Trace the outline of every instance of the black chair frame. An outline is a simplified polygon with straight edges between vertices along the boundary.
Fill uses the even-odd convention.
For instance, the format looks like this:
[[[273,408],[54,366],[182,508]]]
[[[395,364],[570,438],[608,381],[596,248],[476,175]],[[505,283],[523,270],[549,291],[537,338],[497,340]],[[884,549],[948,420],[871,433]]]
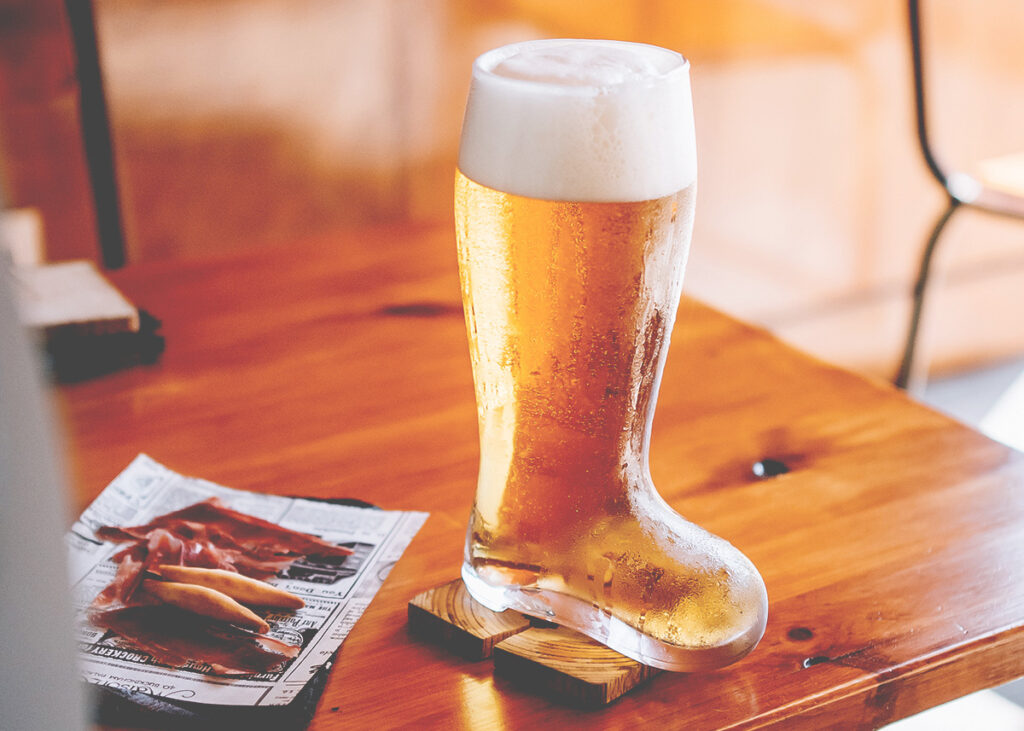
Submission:
[[[938,160],[931,142],[928,125],[922,42],[920,0],[908,0],[908,14],[912,62],[916,128],[920,149],[930,174],[938,181],[947,196],[946,205],[936,220],[927,239],[920,258],[917,275],[912,290],[912,311],[900,364],[893,383],[901,389],[907,389],[913,379],[913,370],[927,288],[929,284],[934,256],[943,232],[956,211],[965,205],[987,213],[1024,219],[1024,199],[1009,193],[993,189],[965,173],[948,171]]]

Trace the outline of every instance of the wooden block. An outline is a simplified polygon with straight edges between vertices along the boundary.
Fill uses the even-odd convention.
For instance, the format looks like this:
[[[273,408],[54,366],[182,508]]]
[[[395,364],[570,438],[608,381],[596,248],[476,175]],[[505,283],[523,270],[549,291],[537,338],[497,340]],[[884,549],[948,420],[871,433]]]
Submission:
[[[531,689],[569,703],[586,707],[605,706],[661,671],[628,658],[575,631],[560,627],[555,629],[533,628],[510,637],[497,645],[494,651],[495,672]]]
[[[124,332],[137,332],[139,328],[139,312],[89,261],[69,261],[35,267],[16,268],[15,273],[20,317],[26,326],[43,330],[49,335],[68,332],[79,334],[97,335]]]
[[[467,591],[461,579],[456,580],[419,594],[410,601],[408,607],[409,627],[416,635],[443,645],[454,652],[469,659],[482,659],[490,657],[497,643],[530,627],[530,620],[518,612],[508,611],[496,613],[474,601]]]
[[[606,705],[661,671],[630,659],[579,633],[511,611],[499,613],[490,611],[471,598],[460,578],[420,594],[408,603],[409,629],[418,636],[435,642],[464,657],[481,660],[493,655],[496,672],[533,691],[576,706],[595,707]]]

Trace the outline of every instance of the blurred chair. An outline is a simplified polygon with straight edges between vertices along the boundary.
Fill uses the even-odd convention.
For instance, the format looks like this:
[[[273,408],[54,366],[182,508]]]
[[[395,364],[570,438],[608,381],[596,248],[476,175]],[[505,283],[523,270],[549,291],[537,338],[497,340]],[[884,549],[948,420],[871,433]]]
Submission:
[[[947,170],[939,161],[929,136],[925,89],[926,81],[923,61],[920,4],[919,0],[908,0],[908,13],[913,72],[913,81],[917,135],[923,157],[929,171],[942,187],[947,196],[947,205],[938,217],[923,248],[913,289],[913,305],[902,357],[894,382],[900,389],[921,388],[925,379],[922,366],[914,364],[926,292],[929,282],[933,258],[943,231],[955,212],[963,205],[993,214],[1024,219],[1024,154],[1016,154],[984,161],[977,166],[978,173],[973,176],[964,172]]]
[[[125,264],[126,257],[119,192],[117,181],[112,140],[99,56],[93,0],[64,0],[73,44],[80,97],[80,117],[84,148],[95,208],[101,259],[105,268],[119,268]]]

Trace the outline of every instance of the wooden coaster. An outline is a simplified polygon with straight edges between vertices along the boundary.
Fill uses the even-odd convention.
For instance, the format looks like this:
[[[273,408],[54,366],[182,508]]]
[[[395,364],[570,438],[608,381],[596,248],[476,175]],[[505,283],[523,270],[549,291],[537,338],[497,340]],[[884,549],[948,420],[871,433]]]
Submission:
[[[563,627],[553,629],[533,628],[508,638],[496,646],[494,654],[495,671],[535,690],[587,707],[606,705],[661,671],[626,657],[580,633]]]
[[[530,627],[530,621],[522,614],[510,611],[496,613],[477,603],[468,593],[461,579],[456,580],[419,594],[410,601],[408,607],[408,618],[410,629],[419,636],[443,645],[460,656],[476,660],[491,657],[495,644]]]
[[[409,604],[409,627],[418,636],[441,644],[460,655],[472,659],[482,659],[493,655],[495,672],[530,690],[576,706],[595,707],[606,705],[661,671],[630,659],[575,631],[545,623],[540,628],[528,617],[513,611],[494,613],[473,600],[459,579],[416,596]]]

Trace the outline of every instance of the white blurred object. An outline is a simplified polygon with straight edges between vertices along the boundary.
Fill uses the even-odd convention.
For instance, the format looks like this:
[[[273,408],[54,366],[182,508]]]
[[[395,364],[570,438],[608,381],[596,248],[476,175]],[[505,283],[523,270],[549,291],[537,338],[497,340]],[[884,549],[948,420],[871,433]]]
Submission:
[[[987,731],[1021,731],[1024,727],[1024,709],[991,690],[986,690],[971,694],[899,721],[884,727],[885,731],[962,731],[966,729],[983,729]]]
[[[0,247],[7,247],[15,266],[24,267],[36,266],[42,264],[44,245],[43,220],[38,210],[33,208],[5,209],[0,214]]]
[[[80,334],[101,334],[119,332],[137,332],[139,328],[139,312],[90,261],[80,260],[44,264],[43,259],[45,244],[42,217],[36,208],[0,209],[0,266],[13,266],[13,297],[24,325],[51,333],[59,329],[73,329]]]
[[[62,329],[74,329],[80,333],[101,334],[120,332],[137,332],[139,328],[139,311],[100,273],[91,261],[63,261],[46,265],[14,268],[17,281],[17,302],[23,325],[50,332]]]
[[[1024,370],[1014,381],[982,419],[979,425],[979,429],[988,436],[1020,451],[1024,451]]]
[[[72,620],[64,533],[68,522],[67,487],[53,431],[51,405],[45,397],[38,360],[17,317],[13,300],[13,284],[9,267],[0,264],[0,579],[5,587],[25,587],[25,591],[3,591],[0,596],[0,727],[25,731],[75,730],[85,728],[85,701],[72,639]]]

